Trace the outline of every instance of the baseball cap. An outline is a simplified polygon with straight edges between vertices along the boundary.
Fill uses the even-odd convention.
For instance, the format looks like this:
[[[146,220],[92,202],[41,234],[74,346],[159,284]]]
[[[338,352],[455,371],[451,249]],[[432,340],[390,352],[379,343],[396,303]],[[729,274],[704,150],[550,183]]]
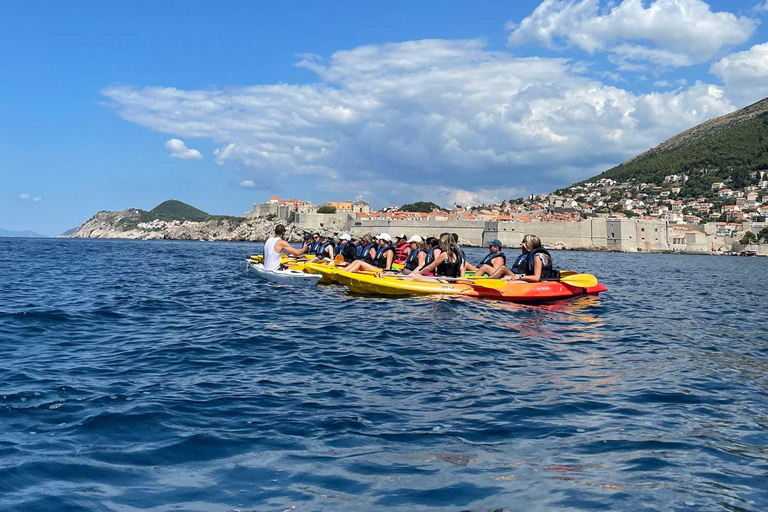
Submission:
[[[405,234],[399,234],[395,236],[396,240],[397,238],[405,240],[407,238]]]
[[[320,237],[325,238],[330,238],[330,237],[327,233],[323,233],[319,235]]]
[[[391,240],[391,236],[387,233],[382,233],[375,238],[380,239],[382,239],[388,242],[392,241]]]
[[[351,240],[351,236],[349,234],[345,233],[344,233],[338,237],[340,238],[338,239],[343,240]]]
[[[500,250],[502,247],[502,243],[497,239],[493,239],[487,244],[490,246],[495,246],[499,248]]]
[[[414,242],[418,243],[422,243],[423,241],[422,237],[421,237],[418,235],[413,235],[406,241],[409,243]]]

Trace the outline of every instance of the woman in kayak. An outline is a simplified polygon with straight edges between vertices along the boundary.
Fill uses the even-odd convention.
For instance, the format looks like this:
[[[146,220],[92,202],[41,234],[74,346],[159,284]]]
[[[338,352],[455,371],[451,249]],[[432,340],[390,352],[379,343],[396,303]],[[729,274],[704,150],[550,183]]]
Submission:
[[[548,251],[543,247],[540,239],[537,235],[524,235],[521,245],[522,253],[516,260],[513,265],[511,270],[506,267],[502,268],[488,277],[502,278],[510,280],[520,280],[528,282],[538,282],[545,279],[559,278],[559,271],[554,270],[552,257]],[[519,278],[517,274],[523,274]]]
[[[328,234],[324,233],[319,235],[318,243],[315,248],[315,258],[309,262],[317,262],[322,260],[326,258],[333,260],[335,255],[334,246],[333,242]]]
[[[395,258],[394,263],[401,265],[404,264],[407,258],[410,251],[410,243],[406,239],[405,234],[400,234],[395,236]]]
[[[353,242],[352,237],[348,234],[345,233],[339,236],[340,244],[338,248],[338,254],[342,255],[345,263],[350,263],[356,260],[357,254],[357,248]]]
[[[423,239],[418,235],[413,235],[408,241],[410,251],[404,263],[404,267],[402,271],[403,274],[408,275],[418,268],[424,266],[424,262],[426,258],[426,252]]]
[[[394,259],[395,249],[391,242],[391,236],[387,233],[383,233],[376,237],[378,247],[370,263],[364,260],[360,259],[350,264],[346,269],[348,272],[365,271],[374,271],[387,270],[391,269]]]
[[[439,239],[439,253],[432,262],[415,271],[411,275],[418,280],[423,279],[423,275],[433,272],[435,276],[440,277],[453,277],[451,278],[463,277],[464,271],[463,261],[460,250],[456,245],[450,233],[442,233]]]
[[[377,244],[373,242],[372,236],[367,234],[360,238],[359,244],[357,248],[357,255],[356,259],[361,260],[367,263],[371,264],[375,256],[376,248]]]
[[[275,236],[271,237],[265,242],[263,252],[264,258],[263,265],[265,270],[274,271],[281,269],[281,258],[284,251],[293,256],[300,256],[306,253],[308,249],[308,244],[306,239],[301,249],[296,249],[283,239],[286,229],[284,225],[278,224],[275,228]]]
[[[502,245],[500,241],[496,239],[490,241],[488,246],[489,250],[489,254],[479,263],[477,267],[468,263],[466,265],[466,270],[474,271],[474,276],[481,277],[486,274],[491,278],[492,278],[502,275],[501,269],[506,265],[506,257],[503,252],[501,252]]]

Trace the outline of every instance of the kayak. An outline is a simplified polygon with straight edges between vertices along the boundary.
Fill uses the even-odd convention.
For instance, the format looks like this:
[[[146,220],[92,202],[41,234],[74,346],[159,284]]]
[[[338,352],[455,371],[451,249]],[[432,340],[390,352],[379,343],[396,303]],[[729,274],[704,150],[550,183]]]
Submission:
[[[336,281],[346,286],[354,293],[388,295],[409,295],[432,294],[457,295],[482,298],[488,298],[516,302],[532,302],[556,300],[588,294],[595,295],[608,289],[598,282],[595,286],[584,288],[559,281],[544,281],[536,283],[530,283],[523,281],[507,281],[494,279],[472,280],[461,280],[445,282],[433,281],[417,281],[394,277],[337,271],[335,275]]]
[[[292,269],[278,270],[273,271],[265,269],[263,264],[249,261],[248,268],[252,270],[260,278],[273,283],[304,286],[312,286],[317,284],[321,277],[320,275],[306,273]]]
[[[335,276],[336,272],[342,268],[332,265],[317,263],[304,263],[304,271],[311,274],[315,274],[321,277],[319,282],[323,284],[331,284],[337,282]]]

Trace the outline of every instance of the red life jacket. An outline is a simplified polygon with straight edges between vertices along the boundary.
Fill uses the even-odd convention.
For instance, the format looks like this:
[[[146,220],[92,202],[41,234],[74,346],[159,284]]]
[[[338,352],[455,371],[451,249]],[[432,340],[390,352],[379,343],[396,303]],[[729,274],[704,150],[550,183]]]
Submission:
[[[395,248],[395,254],[394,263],[400,264],[404,263],[407,257],[407,252],[406,254],[405,249],[409,247],[410,244],[405,242]]]

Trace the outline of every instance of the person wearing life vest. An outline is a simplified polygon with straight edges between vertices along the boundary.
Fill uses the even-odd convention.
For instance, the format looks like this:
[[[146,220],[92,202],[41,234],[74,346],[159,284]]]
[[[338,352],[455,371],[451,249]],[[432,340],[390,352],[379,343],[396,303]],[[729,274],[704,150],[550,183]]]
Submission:
[[[465,268],[474,272],[475,277],[481,277],[486,274],[492,278],[501,274],[501,269],[506,265],[506,258],[505,253],[501,252],[502,244],[499,240],[495,239],[488,243],[489,252],[477,266],[467,263]]]
[[[540,238],[538,236],[529,234],[524,236],[521,243],[522,253],[514,262],[511,269],[504,268],[499,274],[499,277],[512,280],[521,280],[529,282],[538,282],[544,279],[555,279],[559,278],[559,272],[553,268],[553,261],[551,255],[542,245]],[[522,273],[522,277],[517,275]]]
[[[356,259],[361,260],[367,263],[372,264],[373,260],[375,256],[376,248],[376,244],[371,236],[367,234],[361,238],[357,247],[357,255]]]
[[[439,240],[439,253],[432,262],[413,272],[410,274],[417,280],[425,280],[422,276],[434,271],[434,275],[438,277],[449,277],[454,278],[463,277],[464,269],[463,261],[460,250],[454,242],[453,238],[450,233],[441,233]]]
[[[309,256],[317,256],[317,250],[320,244],[319,239],[321,233],[315,233],[311,235],[311,240],[308,247],[307,254]]]
[[[410,251],[410,244],[407,242],[405,234],[399,234],[395,236],[395,241],[394,245],[395,249],[395,256],[394,263],[401,265],[405,262]]]
[[[338,248],[338,254],[341,254],[344,258],[344,263],[350,263],[356,260],[357,256],[357,248],[352,240],[351,235],[345,233],[339,236],[340,244]]]
[[[434,275],[434,272],[427,272],[423,271],[423,268],[429,265],[440,255],[441,251],[438,238],[430,236],[425,239],[425,258],[423,264],[415,270],[420,270],[421,275],[430,276]]]
[[[301,249],[297,249],[291,246],[288,242],[283,239],[286,229],[284,225],[278,224],[275,228],[275,235],[267,240],[264,245],[263,254],[264,258],[263,265],[265,270],[274,271],[281,269],[281,263],[282,253],[286,252],[291,255],[298,257],[306,253],[308,249],[308,244],[306,239]]]
[[[383,233],[376,237],[377,243],[376,251],[370,263],[362,259],[359,259],[349,265],[346,270],[350,272],[355,272],[360,270],[365,271],[369,271],[390,270],[394,259],[395,249],[391,242],[391,236],[387,233]]]
[[[327,258],[333,260],[335,255],[334,244],[330,236],[326,233],[319,234],[318,242],[315,246],[315,259],[310,261],[315,262],[320,261]]]
[[[424,266],[424,262],[426,258],[426,252],[423,239],[418,235],[414,235],[406,242],[408,242],[410,250],[406,259],[403,264],[404,266],[402,270],[403,274],[408,275],[418,268]]]
[[[459,244],[459,237],[457,233],[452,233],[451,236],[452,236],[454,251],[456,254],[460,256],[461,260],[461,264],[466,271],[466,259],[465,254],[463,250]]]

